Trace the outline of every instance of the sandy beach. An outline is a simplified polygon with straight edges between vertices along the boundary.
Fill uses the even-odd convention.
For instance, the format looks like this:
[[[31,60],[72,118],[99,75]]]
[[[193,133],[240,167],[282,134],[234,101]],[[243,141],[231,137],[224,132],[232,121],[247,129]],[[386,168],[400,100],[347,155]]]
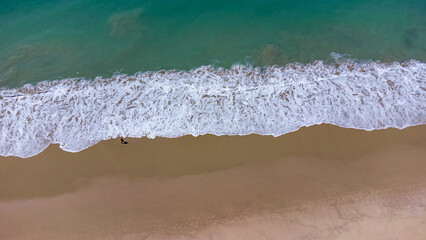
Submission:
[[[189,136],[173,139],[159,138],[153,139],[126,139],[130,144],[121,144],[119,139],[104,141],[79,153],[64,152],[56,145],[51,146],[39,155],[26,159],[12,157],[0,158],[0,239],[228,239],[426,239],[426,126],[409,127],[403,130],[393,129],[370,131],[347,129],[329,125],[320,125],[302,129],[278,138],[254,135],[244,136]]]

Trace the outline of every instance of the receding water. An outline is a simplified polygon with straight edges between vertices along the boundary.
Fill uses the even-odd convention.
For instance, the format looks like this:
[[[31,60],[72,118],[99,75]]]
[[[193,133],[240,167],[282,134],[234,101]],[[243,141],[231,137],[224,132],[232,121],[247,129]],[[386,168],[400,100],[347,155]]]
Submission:
[[[421,0],[351,1],[298,0],[264,1],[250,0],[240,1],[206,0],[200,1],[178,0],[35,0],[1,0],[0,5],[0,86],[17,87],[29,83],[73,77],[93,78],[99,76],[109,77],[117,72],[131,74],[140,71],[153,71],[161,69],[190,69],[205,65],[228,67],[234,64],[267,65],[284,65],[291,62],[311,62],[315,60],[328,60],[332,52],[347,54],[360,60],[403,61],[414,59],[424,62],[426,58],[426,1]]]

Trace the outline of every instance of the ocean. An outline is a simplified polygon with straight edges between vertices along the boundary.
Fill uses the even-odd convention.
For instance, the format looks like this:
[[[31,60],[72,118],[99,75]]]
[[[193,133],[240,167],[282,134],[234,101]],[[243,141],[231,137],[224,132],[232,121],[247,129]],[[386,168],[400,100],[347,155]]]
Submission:
[[[53,143],[70,152],[80,151],[100,141],[118,137],[177,137],[185,135],[240,135],[255,134],[279,136],[306,126],[328,123],[344,127],[369,130],[404,127],[426,124],[426,2],[419,0],[357,1],[320,0],[254,1],[203,1],[173,0],[167,1],[99,0],[24,0],[20,1],[2,0],[0,6],[0,155],[27,157],[36,155]]]

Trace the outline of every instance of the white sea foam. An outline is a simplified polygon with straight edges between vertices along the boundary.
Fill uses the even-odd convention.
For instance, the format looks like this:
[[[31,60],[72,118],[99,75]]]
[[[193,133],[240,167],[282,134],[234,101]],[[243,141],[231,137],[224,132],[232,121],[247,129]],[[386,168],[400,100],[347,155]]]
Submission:
[[[336,64],[326,64],[320,61],[310,64],[290,64],[285,67],[273,66],[263,69],[247,66],[237,65],[227,69],[204,66],[188,71],[163,71],[138,73],[132,76],[118,75],[108,79],[99,77],[92,81],[69,79],[40,83],[35,86],[27,85],[18,89],[0,89],[0,155],[28,157],[38,154],[52,143],[58,143],[64,151],[78,152],[103,140],[119,137],[177,137],[190,134],[195,136],[204,134],[225,135],[244,135],[252,133],[277,136],[294,131],[303,126],[325,123],[351,128],[370,130],[392,127],[397,128],[426,124],[426,64],[414,60],[403,63],[358,62],[338,59]]]

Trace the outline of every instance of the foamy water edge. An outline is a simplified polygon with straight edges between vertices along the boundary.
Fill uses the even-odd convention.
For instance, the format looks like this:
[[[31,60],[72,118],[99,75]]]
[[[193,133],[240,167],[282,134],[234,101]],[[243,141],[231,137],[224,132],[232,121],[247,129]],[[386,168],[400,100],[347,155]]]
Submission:
[[[131,76],[119,75],[109,78],[98,77],[92,81],[69,79],[40,83],[35,86],[27,85],[18,89],[0,89],[0,155],[7,156],[31,157],[40,153],[52,143],[57,143],[65,151],[78,152],[101,141],[118,137],[153,138],[158,136],[172,138],[187,135],[243,135],[254,134],[278,136],[295,131],[302,127],[326,123],[348,128],[371,130],[389,128],[404,128],[426,123],[426,64],[415,60],[402,63],[360,62],[345,59],[329,64],[319,61],[309,64],[294,63],[283,66],[273,66],[265,68],[237,65],[227,69],[204,66],[188,71],[175,70],[138,73]]]

